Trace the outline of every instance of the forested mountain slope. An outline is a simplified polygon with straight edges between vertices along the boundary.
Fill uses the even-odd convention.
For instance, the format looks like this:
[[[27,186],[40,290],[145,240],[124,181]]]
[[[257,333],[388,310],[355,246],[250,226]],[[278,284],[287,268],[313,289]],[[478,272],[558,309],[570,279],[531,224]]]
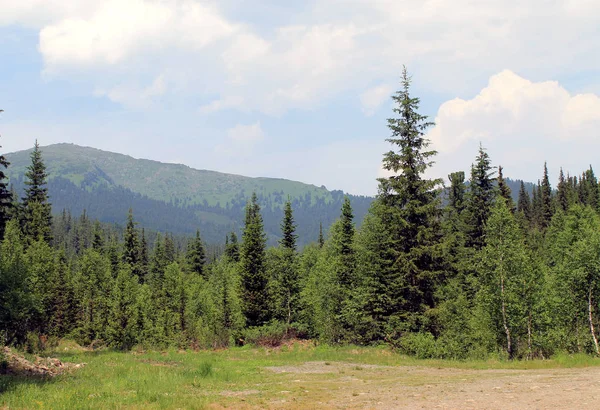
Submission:
[[[124,223],[128,209],[132,207],[141,226],[156,230],[172,232],[178,234],[191,234],[199,228],[206,242],[221,242],[228,231],[238,231],[242,224],[246,202],[253,192],[257,193],[265,220],[265,229],[271,243],[278,239],[284,201],[290,196],[298,225],[299,242],[302,244],[317,240],[320,222],[326,228],[338,217],[344,195],[343,191],[329,191],[325,188],[284,179],[266,178],[254,178],[211,171],[193,169],[187,166],[133,158],[128,156],[70,144],[56,144],[41,148],[49,173],[48,184],[53,210],[57,213],[67,208],[76,216],[86,209],[90,217],[112,223]],[[20,196],[23,191],[24,172],[29,164],[31,149],[6,155],[11,164],[8,170],[9,179]],[[362,219],[373,199],[368,197],[350,196],[359,223]]]

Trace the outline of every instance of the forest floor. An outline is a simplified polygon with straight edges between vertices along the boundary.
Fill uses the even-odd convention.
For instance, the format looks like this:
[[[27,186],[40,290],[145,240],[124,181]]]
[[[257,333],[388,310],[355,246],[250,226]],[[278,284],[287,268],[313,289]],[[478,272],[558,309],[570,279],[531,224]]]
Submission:
[[[72,371],[56,375],[9,374],[0,376],[0,408],[12,409],[51,408],[96,409],[111,408],[144,409],[148,408],[267,409],[436,409],[502,409],[597,408],[600,397],[600,360],[586,356],[561,356],[551,360],[537,361],[448,361],[418,360],[399,355],[385,348],[369,348],[313,346],[309,343],[299,343],[274,349],[254,348],[247,347],[216,351],[180,351],[119,353],[106,350],[87,351],[70,343],[61,345],[50,354],[65,363],[74,363]]]

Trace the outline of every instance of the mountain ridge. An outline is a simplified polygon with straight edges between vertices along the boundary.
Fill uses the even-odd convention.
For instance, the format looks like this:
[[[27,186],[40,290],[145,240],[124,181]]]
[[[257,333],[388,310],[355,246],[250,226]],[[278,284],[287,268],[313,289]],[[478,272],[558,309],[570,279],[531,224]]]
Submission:
[[[251,177],[208,170],[195,169],[183,164],[165,163],[68,143],[40,147],[48,173],[48,186],[55,213],[68,208],[75,214],[85,209],[91,217],[107,222],[124,223],[128,207],[132,207],[140,225],[161,231],[170,231],[180,234],[191,234],[199,227],[208,241],[221,241],[229,230],[238,231],[243,224],[244,207],[252,192],[257,192],[265,221],[265,228],[271,244],[278,239],[283,205],[289,196],[295,211],[301,243],[307,243],[317,239],[320,221],[327,228],[339,215],[344,193],[336,190],[330,191],[324,187],[281,178]],[[29,164],[31,149],[5,154],[11,165],[6,174],[20,193],[24,186],[24,175]],[[373,198],[362,196],[349,195],[355,209],[356,221],[360,223]]]

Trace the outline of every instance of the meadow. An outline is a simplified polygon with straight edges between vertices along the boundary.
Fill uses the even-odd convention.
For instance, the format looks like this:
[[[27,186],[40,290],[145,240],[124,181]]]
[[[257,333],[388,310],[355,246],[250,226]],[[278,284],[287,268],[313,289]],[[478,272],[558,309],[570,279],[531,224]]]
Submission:
[[[54,351],[44,353],[69,363],[86,363],[84,367],[54,378],[40,378],[11,375],[0,376],[0,407],[8,409],[89,409],[122,408],[132,409],[177,408],[193,409],[250,408],[405,408],[440,406],[444,408],[503,408],[515,406],[522,408],[559,408],[567,403],[582,408],[592,408],[593,398],[599,389],[600,359],[582,355],[562,355],[549,360],[519,361],[492,360],[474,361],[419,360],[398,354],[387,348],[334,347],[297,342],[277,348],[240,347],[214,351],[173,350],[149,352],[137,351],[125,353],[108,350],[87,351],[71,343],[61,343]]]

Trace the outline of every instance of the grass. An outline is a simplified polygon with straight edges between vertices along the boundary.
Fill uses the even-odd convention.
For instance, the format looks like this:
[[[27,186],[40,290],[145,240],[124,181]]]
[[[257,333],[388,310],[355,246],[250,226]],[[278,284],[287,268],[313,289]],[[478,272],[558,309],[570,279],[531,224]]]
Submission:
[[[12,376],[0,376],[0,408],[20,409],[47,408],[98,409],[107,408],[187,408],[192,409],[232,407],[271,407],[274,399],[297,401],[298,405],[314,406],[317,400],[324,400],[331,391],[339,389],[344,379],[352,377],[357,382],[351,386],[351,395],[356,396],[360,383],[383,382],[390,379],[390,373],[372,366],[392,366],[391,370],[399,374],[397,366],[416,366],[429,368],[486,369],[536,369],[599,366],[600,359],[582,355],[571,356],[563,355],[551,360],[511,362],[495,361],[468,361],[418,360],[396,354],[385,348],[332,347],[301,344],[274,349],[244,347],[218,351],[202,351],[198,352],[169,350],[164,352],[126,353],[107,351],[88,352],[69,344],[60,344],[56,351],[47,353],[65,362],[88,363],[85,367],[71,374],[51,379],[28,379]],[[308,374],[299,374],[284,369],[299,368],[315,362],[322,363],[324,371]],[[407,385],[431,384],[431,379],[421,375],[407,376],[402,381]],[[452,372],[446,372],[446,378],[452,378]],[[277,368],[283,371],[271,371],[266,368]]]

